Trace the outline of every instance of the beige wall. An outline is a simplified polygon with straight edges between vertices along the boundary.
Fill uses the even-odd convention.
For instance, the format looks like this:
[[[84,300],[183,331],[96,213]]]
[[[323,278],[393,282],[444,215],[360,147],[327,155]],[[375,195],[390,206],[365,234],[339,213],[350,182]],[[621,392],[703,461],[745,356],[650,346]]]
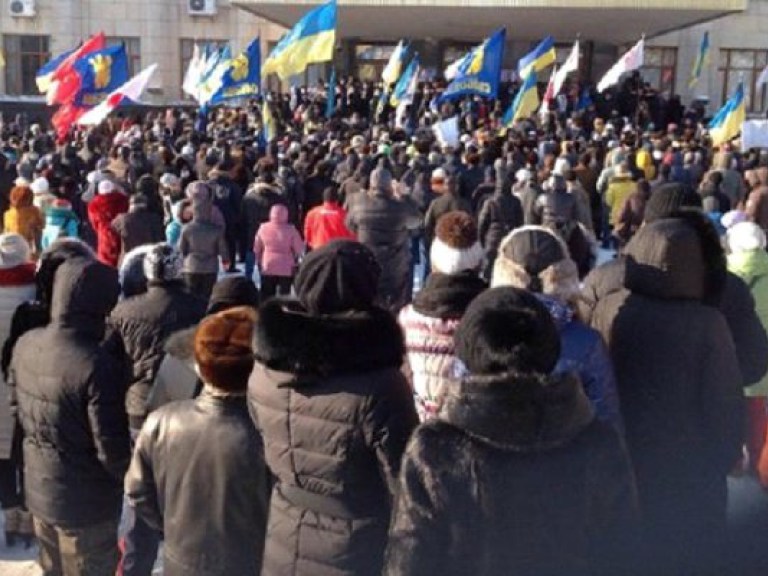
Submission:
[[[73,46],[92,33],[103,31],[108,36],[139,37],[141,42],[141,67],[157,62],[159,68],[150,87],[154,97],[165,100],[180,98],[181,65],[180,42],[181,38],[230,40],[234,51],[242,50],[256,35],[261,37],[263,54],[267,43],[281,37],[282,29],[246,12],[231,6],[229,0],[218,0],[218,14],[212,17],[192,17],[187,13],[188,0],[37,0],[37,17],[29,19],[11,17],[8,10],[8,0],[0,0],[0,34],[26,34],[49,35],[52,54],[58,54]],[[4,92],[4,75],[0,74],[0,92]]]

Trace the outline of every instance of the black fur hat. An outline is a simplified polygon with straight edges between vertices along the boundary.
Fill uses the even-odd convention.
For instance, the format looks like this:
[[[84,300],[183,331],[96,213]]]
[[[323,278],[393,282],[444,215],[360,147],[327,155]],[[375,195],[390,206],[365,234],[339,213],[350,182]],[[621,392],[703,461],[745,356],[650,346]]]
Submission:
[[[526,291],[509,287],[502,287],[489,290],[477,297],[468,308],[455,335],[456,355],[466,366],[471,373],[477,375],[511,372],[550,374],[554,368],[560,355],[560,337],[551,315],[543,304],[532,294]]]

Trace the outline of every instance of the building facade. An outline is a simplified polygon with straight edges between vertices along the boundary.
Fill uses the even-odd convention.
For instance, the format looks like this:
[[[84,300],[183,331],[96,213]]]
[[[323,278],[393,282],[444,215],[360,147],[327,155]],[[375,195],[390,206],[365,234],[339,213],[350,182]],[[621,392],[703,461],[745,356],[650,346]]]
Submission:
[[[110,43],[125,43],[132,71],[136,72],[149,64],[158,63],[159,67],[149,88],[147,99],[159,102],[172,102],[182,98],[181,85],[195,42],[229,43],[234,51],[244,49],[254,37],[261,37],[264,49],[284,32],[282,28],[232,6],[227,0],[0,0],[0,41],[6,66],[0,72],[0,94],[14,96],[38,94],[35,84],[35,71],[52,56],[70,49],[94,33],[104,31]]]

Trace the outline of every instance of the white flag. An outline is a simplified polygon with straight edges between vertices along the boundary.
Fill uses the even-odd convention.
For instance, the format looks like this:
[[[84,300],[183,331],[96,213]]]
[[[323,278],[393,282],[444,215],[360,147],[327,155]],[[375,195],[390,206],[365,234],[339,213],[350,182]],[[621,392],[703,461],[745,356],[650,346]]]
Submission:
[[[193,50],[193,54],[183,81],[182,90],[197,100],[198,88],[202,71],[202,56],[200,48],[198,44],[195,44]]]
[[[641,40],[620,58],[603,77],[597,85],[598,92],[602,93],[608,88],[618,83],[622,75],[626,73],[640,68],[644,62],[644,37]]]
[[[761,73],[756,82],[756,88],[758,88],[767,83],[768,83],[768,66],[765,67]]]
[[[579,41],[577,40],[574,45],[570,54],[562,66],[557,71],[553,73],[554,77],[553,86],[553,97],[556,97],[560,92],[568,74],[577,71],[579,67],[580,50]]]
[[[111,112],[117,108],[127,99],[138,102],[148,85],[151,78],[158,66],[157,64],[152,64],[111,93],[107,97],[105,100],[82,116],[77,122],[79,125],[99,125]]]

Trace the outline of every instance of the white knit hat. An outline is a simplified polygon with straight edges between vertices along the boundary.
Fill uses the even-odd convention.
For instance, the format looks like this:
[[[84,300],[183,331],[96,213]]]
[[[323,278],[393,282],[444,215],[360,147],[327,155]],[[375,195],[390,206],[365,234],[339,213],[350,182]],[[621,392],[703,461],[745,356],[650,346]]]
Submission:
[[[31,183],[30,187],[34,195],[44,194],[48,193],[50,188],[48,180],[44,177],[38,177]]]
[[[115,191],[116,187],[114,183],[110,180],[106,179],[101,181],[98,185],[98,194],[109,194]]]
[[[756,224],[752,222],[741,222],[728,229],[727,234],[727,242],[730,249],[734,253],[750,251],[766,248],[766,236],[764,231]]]
[[[445,214],[439,218],[436,228],[436,234],[430,249],[430,258],[432,271],[448,275],[457,274],[463,271],[480,269],[484,256],[484,252],[478,241],[477,228],[471,216],[463,211],[453,211]]]
[[[30,261],[30,247],[26,240],[20,235],[16,233],[7,233],[0,235],[0,269],[6,269],[15,267]]]

